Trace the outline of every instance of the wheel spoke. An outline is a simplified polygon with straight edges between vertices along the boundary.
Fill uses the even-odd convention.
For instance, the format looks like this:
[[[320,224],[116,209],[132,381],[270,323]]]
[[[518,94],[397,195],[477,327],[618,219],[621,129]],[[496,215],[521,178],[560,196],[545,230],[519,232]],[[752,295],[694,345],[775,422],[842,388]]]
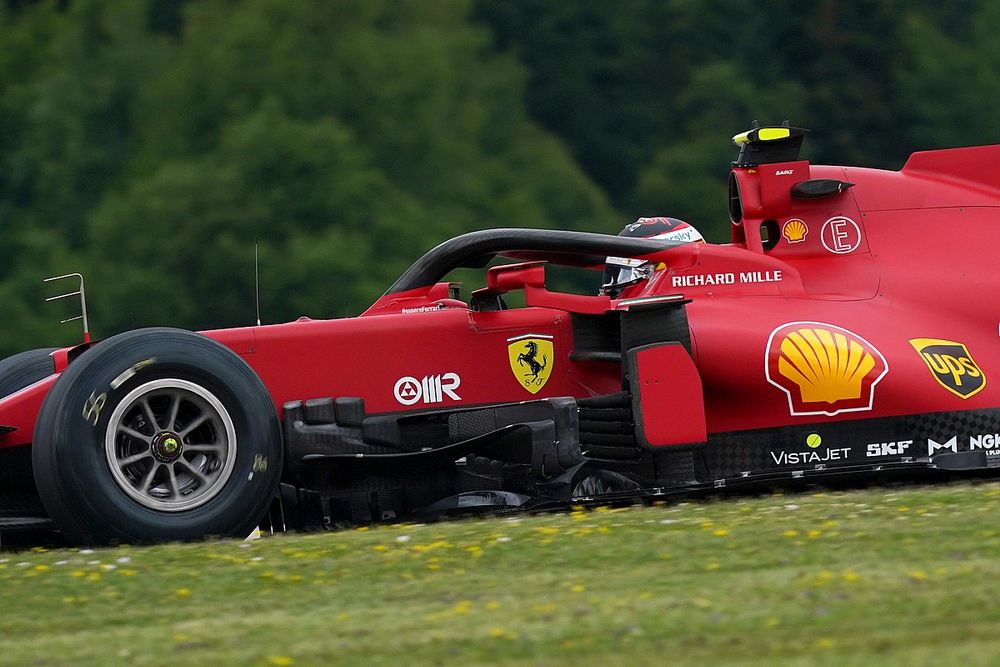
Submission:
[[[193,431],[210,419],[211,415],[204,413],[189,424],[186,428],[179,432],[179,434],[182,440]]]
[[[208,483],[208,477],[203,474],[196,466],[189,461],[181,457],[177,462],[183,464],[187,471],[199,481],[203,485]]]
[[[153,428],[154,432],[160,428],[154,414],[148,401],[148,397],[144,397],[140,402],[146,417]]]
[[[167,466],[168,480],[171,500],[180,497],[180,493],[176,475],[173,465]]]
[[[224,450],[224,445],[221,443],[212,443],[210,444],[184,444],[184,452],[191,452],[212,453],[220,456]]]
[[[148,451],[144,451],[139,453],[117,461],[120,468],[124,468],[147,458],[151,458],[152,454]]]
[[[147,444],[151,443],[152,439],[152,436],[148,436],[127,426],[120,425],[118,428],[118,432],[126,435],[133,439],[138,440]]]
[[[162,464],[154,462],[147,473],[142,480],[137,488],[141,492],[145,494],[148,490],[150,485],[152,482],[154,477]]]
[[[166,430],[173,430],[175,427],[177,417],[181,401],[181,396],[179,393],[175,393],[172,397],[172,401],[166,426]]]

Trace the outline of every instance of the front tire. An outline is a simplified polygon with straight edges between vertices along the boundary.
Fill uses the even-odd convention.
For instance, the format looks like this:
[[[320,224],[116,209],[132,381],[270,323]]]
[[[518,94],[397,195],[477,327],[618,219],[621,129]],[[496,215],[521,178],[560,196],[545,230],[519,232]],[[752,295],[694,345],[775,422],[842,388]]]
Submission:
[[[256,526],[267,509],[280,479],[283,454],[277,416],[268,392],[252,369],[232,351],[201,335],[175,329],[144,329],[119,335],[102,342],[67,368],[47,396],[38,415],[32,450],[35,479],[46,510],[69,539],[78,543],[144,542],[197,539],[207,536],[245,536]]]
[[[0,398],[5,397],[49,376],[54,373],[54,366],[50,354],[58,348],[40,348],[19,353],[6,358],[0,361]]]

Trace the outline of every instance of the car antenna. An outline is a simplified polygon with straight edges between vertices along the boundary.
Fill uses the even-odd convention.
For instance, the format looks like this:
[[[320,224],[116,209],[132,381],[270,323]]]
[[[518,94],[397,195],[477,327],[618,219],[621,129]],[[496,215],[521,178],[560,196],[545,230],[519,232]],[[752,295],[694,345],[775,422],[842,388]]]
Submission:
[[[79,290],[47,298],[44,301],[49,302],[79,295],[81,314],[77,316],[61,320],[60,324],[66,323],[78,320],[82,320],[83,334],[83,341],[85,344],[91,342],[85,294],[84,277],[79,273],[71,273],[67,274],[43,279],[44,284],[45,283],[72,278],[79,278]]]
[[[259,259],[258,250],[259,244],[255,239],[255,292],[256,314],[256,325],[261,327],[261,324],[259,290]]]

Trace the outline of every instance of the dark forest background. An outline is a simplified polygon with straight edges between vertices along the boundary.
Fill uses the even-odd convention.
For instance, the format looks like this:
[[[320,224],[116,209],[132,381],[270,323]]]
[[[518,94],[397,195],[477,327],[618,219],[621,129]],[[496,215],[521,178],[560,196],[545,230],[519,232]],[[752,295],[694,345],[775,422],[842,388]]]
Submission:
[[[443,1],[439,0],[210,0],[206,1],[0,0],[0,352],[77,341],[80,329],[57,321],[74,314],[72,303],[45,304],[42,277],[73,271],[85,272],[95,336],[158,323],[199,329],[252,323],[254,316],[254,241],[259,243],[264,321],[357,314],[423,251],[460,232],[503,225],[615,232],[639,215],[667,214],[688,219],[714,241],[728,240],[724,179],[735,152],[729,138],[757,119],[813,128],[803,155],[816,162],[899,168],[912,150],[997,142],[996,108],[1000,95],[1000,54],[995,39],[1000,3],[968,0],[779,1],[639,0],[612,3],[566,0]]]

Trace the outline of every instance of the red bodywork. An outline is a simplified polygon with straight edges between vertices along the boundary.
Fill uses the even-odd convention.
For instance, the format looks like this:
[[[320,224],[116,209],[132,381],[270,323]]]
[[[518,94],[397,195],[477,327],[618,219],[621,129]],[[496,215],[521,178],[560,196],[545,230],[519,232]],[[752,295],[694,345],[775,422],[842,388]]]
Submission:
[[[630,308],[645,297],[684,297],[692,341],[690,358],[680,350],[637,354],[643,429],[653,447],[704,441],[709,434],[867,418],[991,408],[1000,406],[1000,382],[990,381],[1000,368],[1000,274],[992,263],[1000,228],[1000,146],[915,153],[900,172],[823,166],[796,161],[732,170],[741,203],[731,245],[689,244],[645,257],[663,265],[650,280],[627,289],[620,299],[547,292],[540,265],[493,267],[489,286],[496,292],[524,290],[527,308],[478,313],[449,297],[446,283],[384,296],[359,318],[334,320],[301,320],[284,324],[204,332],[239,353],[262,378],[279,410],[288,401],[329,396],[361,396],[369,414],[511,402],[562,396],[582,398],[621,390],[620,364],[570,358],[575,348],[572,313],[596,314]],[[30,444],[34,418],[54,376],[0,401],[0,424],[17,427],[0,437],[0,448]],[[553,344],[548,378],[534,394],[520,381],[511,344],[531,334]],[[790,186],[810,179],[833,179],[855,184],[841,193],[814,199],[793,198]],[[56,354],[57,371],[66,366],[66,351]]]

